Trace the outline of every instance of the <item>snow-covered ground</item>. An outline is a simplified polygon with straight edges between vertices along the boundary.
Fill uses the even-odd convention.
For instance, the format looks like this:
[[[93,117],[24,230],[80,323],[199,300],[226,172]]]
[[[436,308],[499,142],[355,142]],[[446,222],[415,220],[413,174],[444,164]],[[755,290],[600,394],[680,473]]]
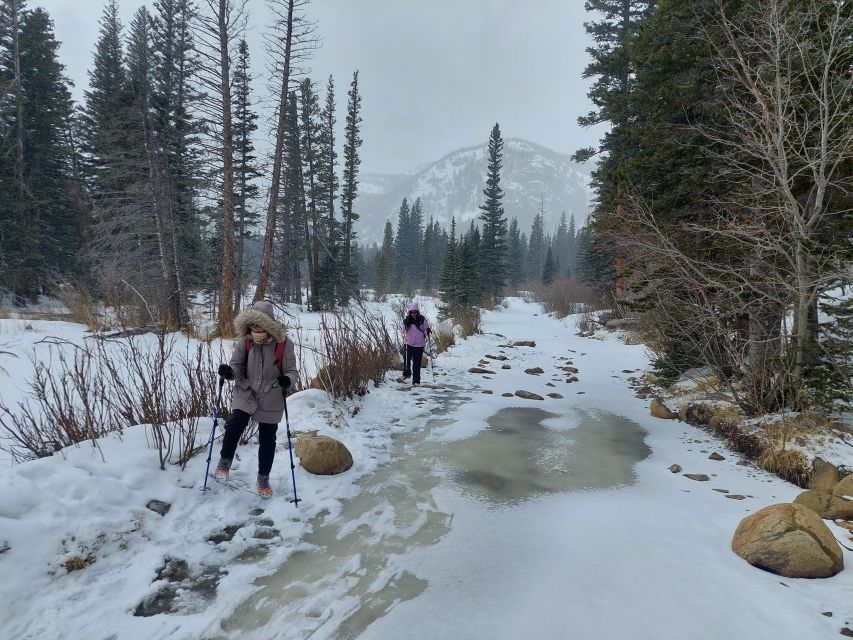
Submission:
[[[334,406],[323,391],[303,391],[288,399],[292,430],[317,430],[343,441],[354,455],[355,467],[336,477],[314,477],[297,466],[298,509],[287,501],[291,488],[283,428],[272,479],[277,495],[268,501],[217,485],[201,496],[206,455],[196,456],[183,472],[175,466],[160,472],[142,425],[101,443],[104,460],[87,444],[52,457],[0,469],[0,550],[0,638],[224,638],[571,638],[831,638],[853,623],[853,552],[845,550],[845,570],[827,580],[788,580],[753,568],[729,550],[732,535],[741,518],[769,504],[793,500],[799,489],[751,466],[736,465],[738,458],[698,428],[649,417],[647,401],[636,399],[625,381],[648,364],[643,347],[623,345],[613,334],[592,340],[575,336],[572,317],[560,322],[541,314],[538,307],[512,298],[506,308],[484,314],[484,334],[464,340],[436,360],[436,387],[411,391],[393,382],[373,390],[363,399]],[[564,455],[592,476],[611,463],[608,451],[623,453],[621,440],[583,450],[580,425],[589,415],[604,421],[618,418],[626,430],[643,436],[645,451],[614,486],[574,479],[569,490],[532,489],[509,500],[495,500],[459,482],[456,453],[489,430],[489,418],[509,407],[535,407],[554,415],[541,424],[569,439]],[[21,397],[28,372],[26,355],[47,334],[82,341],[84,329],[65,323],[35,322],[28,332],[19,320],[0,321],[0,344],[22,357],[0,356],[5,373],[0,398],[7,403]],[[517,462],[484,447],[485,487],[500,493],[506,479],[497,472]],[[254,478],[256,453],[247,445],[233,474],[250,482]],[[165,593],[170,614],[134,616],[156,593]],[[488,362],[491,377],[466,372],[486,354],[502,354],[509,360]],[[675,462],[687,473],[707,473],[711,482],[696,482],[666,469]],[[316,329],[316,316],[298,314],[307,341]],[[520,389],[546,396],[544,402],[501,395]],[[164,517],[145,508],[152,498],[172,504]],[[63,565],[75,555],[91,563],[71,573]],[[566,383],[566,357],[579,369],[578,382]],[[839,541],[850,549],[849,533],[828,522]],[[561,465],[547,450],[538,465]],[[498,346],[533,339],[535,347]],[[740,502],[715,489],[745,496]],[[210,432],[209,419],[201,428],[202,438]],[[523,372],[541,366],[540,376]],[[709,460],[715,450],[727,459]],[[334,553],[334,563],[317,564]]]

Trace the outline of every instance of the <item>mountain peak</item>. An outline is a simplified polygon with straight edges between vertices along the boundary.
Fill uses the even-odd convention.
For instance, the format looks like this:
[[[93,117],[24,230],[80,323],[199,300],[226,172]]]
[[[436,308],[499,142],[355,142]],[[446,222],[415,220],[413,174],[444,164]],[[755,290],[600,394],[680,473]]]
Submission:
[[[487,143],[454,150],[411,174],[364,174],[361,179],[356,207],[361,217],[358,229],[360,240],[368,243],[380,241],[386,220],[390,217],[395,225],[400,203],[405,196],[410,202],[421,197],[425,219],[432,217],[448,228],[453,216],[460,227],[478,216],[485,182],[487,159]],[[588,173],[568,156],[521,138],[505,138],[501,184],[504,191],[504,208],[508,219],[516,216],[522,231],[528,232],[534,216],[544,204],[547,231],[554,229],[563,211],[574,216],[579,227],[588,215],[591,196]]]

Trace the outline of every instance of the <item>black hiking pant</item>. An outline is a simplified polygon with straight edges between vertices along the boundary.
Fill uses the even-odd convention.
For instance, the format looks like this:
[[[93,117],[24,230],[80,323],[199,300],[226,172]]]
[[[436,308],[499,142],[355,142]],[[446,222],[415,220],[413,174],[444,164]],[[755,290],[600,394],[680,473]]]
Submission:
[[[421,365],[424,347],[414,347],[406,344],[406,354],[403,374],[405,378],[412,376],[414,384],[419,384],[421,380]]]
[[[259,423],[258,475],[269,475],[271,470],[275,454],[277,424]],[[233,459],[240,438],[248,423],[251,416],[242,410],[236,409],[225,425],[225,434],[221,451],[221,458]]]

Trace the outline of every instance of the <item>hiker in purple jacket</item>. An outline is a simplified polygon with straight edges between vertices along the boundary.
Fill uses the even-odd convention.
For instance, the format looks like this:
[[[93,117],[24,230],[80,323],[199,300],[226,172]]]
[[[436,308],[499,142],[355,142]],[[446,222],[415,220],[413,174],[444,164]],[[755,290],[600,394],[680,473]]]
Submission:
[[[405,346],[403,379],[407,380],[411,376],[413,380],[413,385],[420,385],[421,362],[428,335],[431,333],[427,319],[421,314],[417,303],[413,302],[407,306],[407,313],[402,325]]]

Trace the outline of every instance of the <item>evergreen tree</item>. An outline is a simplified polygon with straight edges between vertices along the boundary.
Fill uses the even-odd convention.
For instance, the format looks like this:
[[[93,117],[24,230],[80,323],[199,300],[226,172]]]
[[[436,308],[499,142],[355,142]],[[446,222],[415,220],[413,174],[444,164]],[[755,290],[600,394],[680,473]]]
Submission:
[[[359,149],[362,143],[360,135],[361,112],[361,97],[358,90],[358,72],[356,69],[348,94],[348,102],[344,140],[343,159],[343,182],[341,192],[342,223],[344,228],[343,239],[343,255],[342,260],[345,273],[344,282],[352,283],[355,275],[351,252],[355,237],[353,223],[360,217],[354,211],[354,202],[357,196],[358,172],[361,161],[359,155]]]
[[[124,189],[126,185],[109,180],[116,174],[111,170],[110,163],[121,150],[123,141],[119,132],[122,126],[119,121],[124,117],[127,75],[123,64],[122,27],[119,17],[117,0],[108,0],[101,18],[99,35],[96,45],[92,68],[88,71],[90,89],[84,92],[85,106],[83,114],[84,132],[84,150],[88,159],[87,166],[94,198],[102,198],[105,194],[114,193]]]
[[[320,269],[320,253],[325,254],[325,249],[328,245],[327,229],[321,217],[325,200],[321,183],[318,176],[320,165],[320,139],[322,127],[319,100],[312,81],[306,77],[300,84],[300,144],[302,153],[305,208],[310,237],[306,242],[308,270],[309,303],[312,309],[320,304],[318,297],[318,276]]]
[[[446,247],[444,253],[444,260],[439,283],[442,295],[442,299],[447,307],[451,307],[459,303],[460,293],[459,265],[460,263],[460,249],[456,239],[456,225],[454,216],[451,221],[451,227],[447,239]]]
[[[31,297],[46,292],[53,279],[70,277],[78,272],[77,254],[81,238],[82,211],[75,208],[72,196],[74,188],[69,134],[72,126],[72,104],[64,69],[58,58],[59,44],[54,37],[52,20],[44,10],[19,11],[17,17],[18,29],[17,38],[3,38],[6,46],[18,45],[17,66],[19,70],[20,104],[4,116],[7,130],[0,133],[12,140],[19,126],[23,133],[20,155],[22,166],[13,168],[13,179],[5,175],[2,183],[14,186],[23,177],[24,183],[23,195],[14,187],[1,195],[10,198],[12,216],[1,221],[0,252],[4,265],[1,284],[20,297]],[[16,56],[7,49],[2,56],[7,62]],[[5,163],[6,171],[14,164]]]
[[[396,258],[394,246],[394,240],[393,229],[391,221],[387,219],[384,230],[382,245],[377,255],[375,274],[375,289],[378,294],[384,294],[389,292],[395,281],[395,274]]]
[[[248,283],[248,276],[246,268],[245,240],[251,237],[250,227],[259,222],[259,213],[253,204],[260,194],[256,180],[261,177],[252,137],[258,127],[256,123],[258,116],[253,109],[251,94],[251,81],[249,50],[245,39],[241,39],[238,46],[238,55],[233,76],[234,97],[233,120],[235,189],[234,194],[236,249],[235,263],[234,312],[239,311],[241,298]]]
[[[526,279],[531,282],[535,282],[540,278],[546,255],[546,247],[544,229],[544,217],[540,210],[533,218],[526,256],[527,265],[526,272]]]
[[[520,284],[524,281],[526,272],[525,256],[525,249],[520,232],[517,219],[514,217],[510,220],[508,232],[508,270],[509,280],[511,287],[514,291],[518,290]]]
[[[506,269],[507,245],[506,240],[507,224],[502,203],[504,193],[500,185],[500,175],[502,164],[503,143],[497,122],[491,132],[488,147],[488,162],[484,204],[480,206],[481,213],[479,217],[483,224],[479,259],[483,270],[481,278],[484,294],[494,301],[502,296],[506,278]]]
[[[393,284],[398,287],[403,285],[404,282],[411,286],[411,279],[413,270],[411,229],[410,210],[407,199],[403,198],[398,214],[397,227],[395,246],[397,274],[397,281]]]
[[[328,80],[325,104],[321,114],[321,128],[318,142],[319,152],[318,187],[322,197],[326,244],[323,258],[318,273],[318,298],[321,305],[327,308],[333,308],[341,296],[338,287],[341,271],[341,228],[335,217],[335,201],[339,184],[336,171],[337,161],[334,129],[336,121],[334,81],[331,75]]]
[[[549,246],[547,252],[545,261],[543,267],[541,278],[542,283],[547,285],[551,283],[557,271],[557,266],[553,254],[551,245]]]

